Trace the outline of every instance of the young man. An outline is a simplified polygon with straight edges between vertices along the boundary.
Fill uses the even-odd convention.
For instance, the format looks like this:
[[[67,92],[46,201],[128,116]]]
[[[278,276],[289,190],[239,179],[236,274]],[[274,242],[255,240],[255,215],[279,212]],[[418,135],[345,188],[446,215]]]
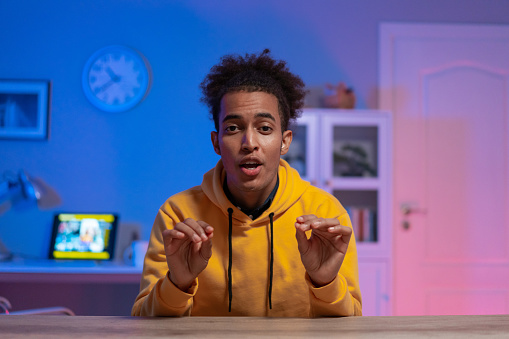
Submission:
[[[361,298],[358,282],[358,268],[356,247],[349,218],[345,210],[334,197],[302,180],[296,171],[279,157],[287,152],[292,140],[292,131],[287,129],[289,121],[297,117],[303,104],[304,85],[301,79],[289,72],[285,62],[272,59],[267,49],[259,55],[225,56],[218,65],[214,66],[201,85],[204,96],[202,100],[209,106],[216,130],[211,133],[213,148],[221,159],[214,168],[205,174],[201,185],[172,196],[161,207],[154,223],[145,260],[140,290],[131,314],[141,316],[269,316],[301,317],[361,315]]]

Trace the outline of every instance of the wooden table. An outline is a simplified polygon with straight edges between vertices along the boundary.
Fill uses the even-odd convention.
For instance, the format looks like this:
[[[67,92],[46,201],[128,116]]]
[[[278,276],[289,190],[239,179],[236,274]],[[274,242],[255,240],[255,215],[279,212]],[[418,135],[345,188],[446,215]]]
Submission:
[[[381,338],[424,338],[428,337],[453,338],[477,338],[482,337],[509,338],[509,315],[461,316],[382,317],[360,317],[305,319],[287,318],[207,317],[161,318],[75,316],[11,316],[1,315],[0,320],[0,338],[99,338],[104,339],[137,337],[150,338],[171,337],[220,338],[287,337],[308,337]]]

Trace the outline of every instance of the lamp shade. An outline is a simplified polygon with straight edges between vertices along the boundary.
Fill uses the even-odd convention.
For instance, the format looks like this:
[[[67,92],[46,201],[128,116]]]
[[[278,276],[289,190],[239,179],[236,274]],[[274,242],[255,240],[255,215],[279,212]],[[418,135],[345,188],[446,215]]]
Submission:
[[[0,214],[7,211],[11,207],[18,210],[36,207],[43,209],[47,209],[57,206],[61,203],[61,199],[55,190],[53,189],[40,178],[31,178],[22,170],[20,170],[17,175],[12,174],[8,175],[4,174],[4,178],[0,183]]]

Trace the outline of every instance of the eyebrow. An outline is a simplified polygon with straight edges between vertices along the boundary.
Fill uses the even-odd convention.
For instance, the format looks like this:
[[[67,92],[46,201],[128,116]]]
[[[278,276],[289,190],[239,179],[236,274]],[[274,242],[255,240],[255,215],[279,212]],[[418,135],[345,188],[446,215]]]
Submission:
[[[255,116],[255,118],[268,118],[274,121],[274,122],[276,121],[273,115],[269,113],[256,113]],[[229,120],[242,119],[242,116],[237,114],[230,114],[226,116],[225,116],[222,122],[225,122]]]

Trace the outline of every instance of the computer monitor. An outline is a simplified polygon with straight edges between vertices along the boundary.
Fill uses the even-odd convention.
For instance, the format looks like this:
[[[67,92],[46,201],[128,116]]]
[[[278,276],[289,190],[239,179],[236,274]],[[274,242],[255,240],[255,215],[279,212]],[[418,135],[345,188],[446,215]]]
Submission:
[[[49,255],[49,259],[68,259],[91,260],[111,260],[113,257],[118,218],[118,214],[109,213],[101,214],[79,213],[58,213],[54,217],[52,234]]]

